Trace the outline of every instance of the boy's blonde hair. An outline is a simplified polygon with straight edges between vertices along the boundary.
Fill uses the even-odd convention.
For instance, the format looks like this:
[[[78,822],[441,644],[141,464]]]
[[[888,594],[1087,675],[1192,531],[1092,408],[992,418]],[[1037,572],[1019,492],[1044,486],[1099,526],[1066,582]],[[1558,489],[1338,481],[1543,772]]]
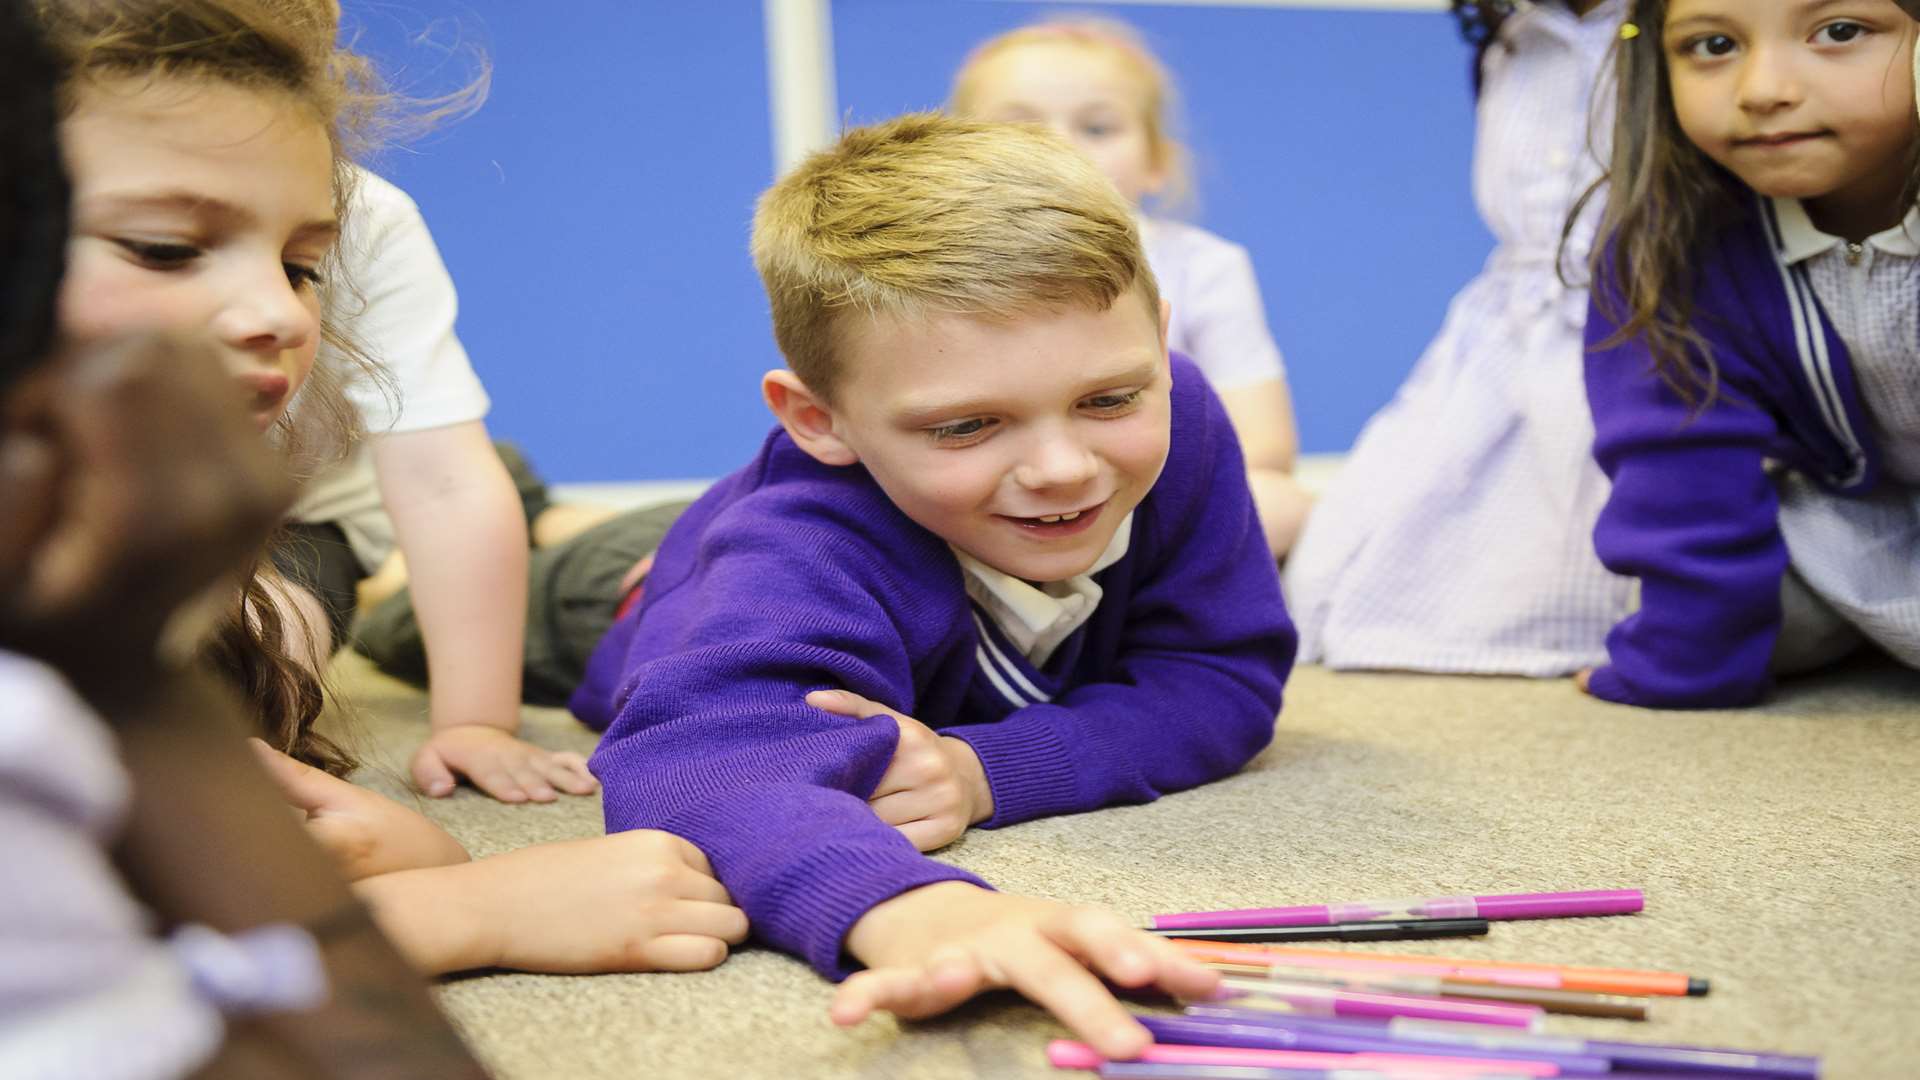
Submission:
[[[1139,88],[1141,119],[1147,137],[1150,166],[1161,175],[1161,187],[1153,194],[1157,206],[1186,210],[1191,202],[1191,182],[1187,150],[1177,136],[1175,118],[1179,112],[1177,90],[1171,76],[1134,27],[1118,20],[1089,16],[1070,16],[1019,27],[986,40],[969,53],[956,73],[949,97],[949,109],[962,116],[975,115],[985,94],[982,74],[986,61],[1024,45],[1068,44],[1111,57]]]
[[[1105,310],[1129,290],[1137,293],[1158,323],[1159,293],[1142,250],[1132,208],[1095,166],[1063,140],[1035,125],[986,123],[920,112],[847,132],[834,146],[809,157],[761,196],[755,218],[751,251],[769,297],[775,337],[789,365],[811,391],[830,401],[841,377],[838,329],[850,311],[898,320],[948,313],[1000,319],[1065,306]]]

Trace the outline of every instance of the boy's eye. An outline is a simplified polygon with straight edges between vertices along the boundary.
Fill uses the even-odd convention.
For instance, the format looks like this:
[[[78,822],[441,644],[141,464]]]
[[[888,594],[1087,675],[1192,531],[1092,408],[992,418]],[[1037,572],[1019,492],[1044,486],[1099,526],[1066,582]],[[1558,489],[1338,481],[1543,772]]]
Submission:
[[[1123,394],[1102,394],[1086,399],[1085,404],[1096,412],[1112,413],[1128,409],[1139,401],[1143,391],[1136,390]]]
[[[985,433],[993,422],[987,419],[975,418],[960,421],[928,429],[928,435],[936,443],[949,443],[967,441]]]
[[[1866,27],[1854,22],[1840,21],[1821,27],[1814,35],[1815,43],[1844,44],[1855,40],[1869,31]]]
[[[151,242],[119,237],[115,242],[142,263],[156,269],[177,269],[201,255],[200,249],[191,245],[168,242]]]
[[[1682,53],[1695,59],[1709,59],[1723,57],[1733,52],[1738,45],[1730,36],[1722,34],[1711,34],[1691,39],[1681,46]]]
[[[290,285],[297,291],[324,284],[324,280],[315,268],[289,262],[283,264]]]

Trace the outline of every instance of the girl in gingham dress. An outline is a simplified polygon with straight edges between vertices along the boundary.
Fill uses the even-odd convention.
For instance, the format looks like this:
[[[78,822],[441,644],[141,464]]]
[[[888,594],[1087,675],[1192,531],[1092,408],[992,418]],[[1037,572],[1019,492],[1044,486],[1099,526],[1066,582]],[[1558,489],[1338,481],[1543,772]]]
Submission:
[[[1583,215],[1571,228],[1564,258],[1559,251],[1568,214],[1602,169],[1605,150],[1590,146],[1589,130],[1606,135],[1605,119],[1588,117],[1607,54],[1623,15],[1623,0],[1455,5],[1470,39],[1481,43],[1475,199],[1498,244],[1483,270],[1454,300],[1441,331],[1394,400],[1366,425],[1338,478],[1316,508],[1285,570],[1288,599],[1302,635],[1302,658],[1341,668],[1389,668],[1546,676],[1565,675],[1602,659],[1605,631],[1631,608],[1632,583],[1605,570],[1593,552],[1589,534],[1607,492],[1593,461],[1581,377],[1584,256],[1597,214]]]

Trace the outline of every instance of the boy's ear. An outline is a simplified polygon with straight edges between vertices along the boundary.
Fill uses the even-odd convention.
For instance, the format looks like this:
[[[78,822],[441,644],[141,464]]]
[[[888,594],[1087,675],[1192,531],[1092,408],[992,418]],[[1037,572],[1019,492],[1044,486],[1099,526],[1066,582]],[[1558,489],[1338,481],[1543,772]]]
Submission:
[[[789,369],[776,369],[765,373],[762,384],[763,396],[768,406],[787,433],[803,451],[824,464],[835,466],[851,465],[858,462],[860,456],[838,434],[832,409]]]
[[[1159,335],[1163,348],[1167,344],[1170,325],[1171,309],[1171,303],[1162,296],[1159,305]]]

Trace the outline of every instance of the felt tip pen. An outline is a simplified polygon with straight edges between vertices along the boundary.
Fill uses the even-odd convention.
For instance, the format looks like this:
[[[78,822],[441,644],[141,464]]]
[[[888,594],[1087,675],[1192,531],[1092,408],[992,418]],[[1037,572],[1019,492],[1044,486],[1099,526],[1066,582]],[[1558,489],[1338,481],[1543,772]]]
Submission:
[[[1435,938],[1482,936],[1489,932],[1489,922],[1484,919],[1464,918],[1460,919],[1416,919],[1312,925],[1240,926],[1228,928],[1174,929],[1152,928],[1146,932],[1160,936],[1184,939],[1241,943],[1328,940],[1353,941],[1430,939]]]
[[[1615,1070],[1633,1072],[1636,1080],[1646,1071],[1659,1070],[1690,1074],[1705,1080],[1710,1076],[1739,1076],[1781,1078],[1785,1080],[1817,1080],[1821,1071],[1818,1057],[1674,1044],[1655,1044],[1493,1031],[1481,1026],[1413,1019],[1366,1020],[1311,1017],[1236,1008],[1226,1004],[1187,1006],[1187,1015],[1200,1018],[1327,1034],[1385,1037],[1405,1046],[1411,1052],[1485,1053],[1495,1051],[1527,1051],[1596,1056],[1607,1060]]]
[[[1421,975],[1280,965],[1258,971],[1256,977],[1274,981],[1315,984],[1391,993],[1427,995],[1537,1005],[1548,1013],[1637,1021],[1647,1020],[1648,1006],[1634,1000],[1566,990],[1501,986]]]
[[[1312,905],[1175,913],[1153,916],[1151,926],[1156,929],[1189,929],[1321,925],[1386,920],[1472,918],[1506,920],[1634,914],[1645,908],[1642,890],[1623,889],[1474,896],[1441,896],[1412,899],[1386,899]]]
[[[1240,1065],[1289,1068],[1349,1068],[1378,1071],[1400,1076],[1460,1078],[1490,1074],[1517,1079],[1558,1075],[1553,1065],[1464,1057],[1403,1054],[1341,1054],[1166,1044],[1153,1044],[1145,1048],[1135,1060],[1161,1064]],[[1106,1059],[1089,1045],[1069,1040],[1053,1040],[1047,1047],[1048,1062],[1056,1068],[1097,1069]]]
[[[1446,1080],[1510,1080],[1514,1073],[1476,1074],[1413,1072],[1387,1072],[1347,1068],[1325,1069],[1305,1069],[1234,1065],[1171,1064],[1142,1061],[1110,1061],[1099,1065],[1098,1074],[1103,1080],[1419,1080],[1430,1077]]]
[[[1708,980],[1679,973],[1440,957],[1348,952],[1300,946],[1217,943],[1171,939],[1204,959],[1267,964],[1294,963],[1301,956],[1329,959],[1352,965],[1372,967],[1399,966],[1430,968],[1441,966],[1451,969],[1451,977],[1488,981],[1488,973],[1528,973],[1549,977],[1554,988],[1636,996],[1705,996],[1710,989]]]
[[[1514,1005],[1423,996],[1343,990],[1305,984],[1290,984],[1266,980],[1223,978],[1219,992],[1248,1007],[1275,1008],[1312,1016],[1385,1018],[1399,1016],[1535,1030],[1540,1026],[1543,1010],[1535,1005]]]
[[[1425,1054],[1445,1051],[1420,1050],[1417,1044],[1399,1042],[1383,1031],[1365,1033],[1300,1030],[1259,1023],[1257,1018],[1246,1021],[1191,1014],[1177,1017],[1135,1016],[1159,1043],[1344,1053],[1402,1053]],[[1602,1076],[1612,1071],[1608,1059],[1598,1056],[1540,1050],[1475,1049],[1470,1053],[1491,1061],[1543,1063],[1553,1065],[1561,1076]]]

